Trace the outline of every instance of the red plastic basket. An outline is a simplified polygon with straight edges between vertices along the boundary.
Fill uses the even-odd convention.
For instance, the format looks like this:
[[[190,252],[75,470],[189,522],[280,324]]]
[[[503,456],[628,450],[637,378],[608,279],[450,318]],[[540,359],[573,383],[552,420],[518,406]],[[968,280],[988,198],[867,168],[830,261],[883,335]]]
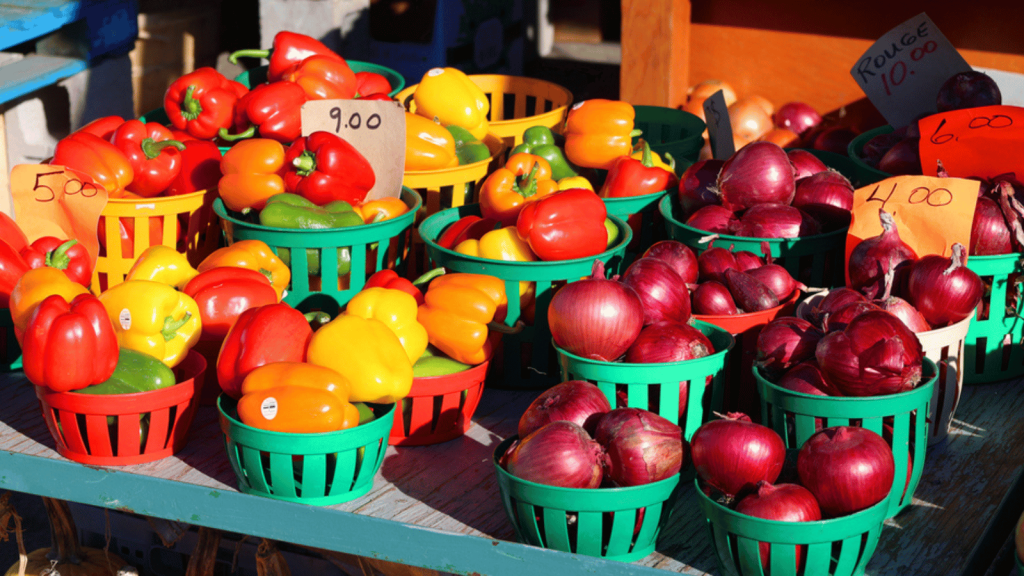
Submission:
[[[177,378],[177,385],[155,391],[114,395],[96,395],[56,392],[37,386],[36,393],[40,401],[44,418],[55,441],[58,453],[71,460],[85,464],[109,466],[138,464],[158,460],[171,455],[184,447],[197,404],[198,392],[202,389],[206,368],[206,361],[198,352],[190,351],[187,357],[174,371]]]
[[[470,426],[472,417],[479,403],[482,394],[488,366],[488,361],[469,369],[449,375],[415,378],[409,395],[400,404],[402,410],[396,410],[388,445],[403,446],[429,445],[448,441],[463,435]]]

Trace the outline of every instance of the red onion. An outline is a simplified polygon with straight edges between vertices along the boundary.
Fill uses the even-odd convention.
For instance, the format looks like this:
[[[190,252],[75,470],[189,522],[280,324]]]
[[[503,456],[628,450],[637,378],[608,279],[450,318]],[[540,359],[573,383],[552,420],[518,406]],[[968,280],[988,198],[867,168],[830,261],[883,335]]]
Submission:
[[[775,113],[774,118],[774,125],[791,130],[801,136],[809,130],[814,128],[820,123],[822,119],[819,113],[809,105],[803,102],[790,102],[782,105]]]
[[[697,257],[691,249],[683,243],[672,240],[663,240],[655,243],[643,253],[642,257],[658,259],[666,263],[688,284],[696,283],[698,279]]]
[[[718,247],[713,247],[701,253],[698,257],[698,262],[699,278],[702,283],[711,280],[724,283],[724,274],[727,269],[738,269],[738,264],[736,259],[732,252],[724,248]]]
[[[670,421],[652,412],[636,408],[626,408],[614,409],[599,419],[594,439],[605,448],[608,456],[607,476],[618,486],[634,486],[653,483],[678,474],[683,464],[685,448],[681,428]]]
[[[660,260],[652,258],[640,258],[630,265],[620,280],[625,285],[633,289],[640,299],[643,307],[643,321],[645,326],[664,321],[686,323],[691,316],[689,291],[683,281],[671,266]]]
[[[910,269],[907,286],[908,298],[932,326],[943,327],[961,321],[974,313],[983,296],[983,287],[980,277],[966,266],[966,252],[963,245],[957,243],[952,246],[953,255],[949,259],[936,255],[928,255],[915,262]]]
[[[884,274],[893,266],[896,270],[896,286],[903,286],[902,276],[917,257],[916,253],[900,239],[895,222],[889,213],[880,209],[879,214],[883,231],[879,236],[863,240],[853,250],[848,259],[850,287],[861,291],[873,300],[884,292]]]
[[[861,158],[868,164],[873,167],[877,167],[882,157],[898,142],[905,137],[895,132],[878,135],[869,140],[863,147],[861,151]]]
[[[850,142],[859,135],[848,127],[831,127],[825,129],[818,133],[813,142],[812,149],[830,152],[846,156]]]
[[[763,327],[756,340],[756,363],[764,368],[769,375],[779,374],[796,364],[814,358],[816,346],[823,336],[822,332],[805,320],[793,317],[776,318]]]
[[[627,351],[624,361],[628,363],[659,363],[685,361],[704,357],[714,352],[714,348],[710,340],[699,330],[685,323],[662,322],[645,327],[632,345]]]
[[[871,311],[881,310],[881,307],[871,301],[864,301],[852,302],[839,308],[834,312],[826,314],[823,321],[823,330],[828,333],[845,330],[851,321],[862,314]]]
[[[721,197],[714,191],[718,176],[725,161],[721,160],[710,159],[708,160],[701,160],[689,166],[680,178],[678,198],[684,214],[691,214],[704,206],[721,204]]]
[[[604,264],[595,259],[592,278],[566,284],[554,294],[549,305],[548,320],[551,333],[556,345],[577,356],[604,361],[612,361],[623,355],[643,328],[644,308],[639,296],[625,284],[604,278]]]
[[[732,296],[724,285],[715,281],[708,281],[698,285],[692,293],[692,313],[700,315],[737,315],[739,312]]]
[[[737,263],[737,269],[742,272],[748,272],[753,269],[761,267],[765,264],[764,260],[757,255],[748,251],[738,251],[733,253]]]
[[[578,425],[567,421],[556,421],[547,424],[521,440],[508,456],[506,466],[509,473],[518,478],[540,484],[572,488],[596,488],[600,486],[607,457],[604,448],[596,442]]]
[[[760,481],[774,482],[781,471],[785,457],[785,446],[781,437],[772,429],[752,422],[746,414],[730,413],[721,419],[709,421],[696,430],[690,441],[691,457],[698,476],[707,484],[721,492],[733,496],[756,485]]]
[[[954,110],[995,105],[1000,105],[1002,102],[1000,89],[993,79],[983,72],[975,71],[959,73],[949,78],[939,89],[936,101],[938,113]]]
[[[807,287],[803,284],[795,280],[784,267],[776,264],[767,264],[758,268],[746,272],[756,279],[762,282],[772,290],[780,302],[788,300],[791,296],[799,290],[805,290]]]
[[[848,288],[842,287],[830,291],[822,298],[817,302],[808,315],[808,320],[819,326],[823,326],[825,316],[833,313],[848,304],[855,302],[864,302],[868,299],[858,291]]]
[[[812,359],[798,364],[789,369],[779,380],[777,385],[785,389],[810,395],[825,396],[842,396],[840,391],[826,382],[816,361]],[[816,419],[819,423],[821,419]]]
[[[821,233],[825,233],[848,228],[852,219],[851,212],[830,206],[818,204],[801,206],[799,209],[820,224]]]
[[[921,313],[908,302],[902,298],[891,296],[878,303],[881,309],[892,314],[898,318],[914,333],[920,333],[930,331],[932,328]]]
[[[1016,193],[1014,188],[1008,181],[1002,180],[995,185],[998,191],[998,201],[1005,220],[1012,234],[1014,247],[1014,251],[1024,251],[1024,224],[1022,224],[1022,217],[1024,217],[1024,208],[1015,196]]]
[[[823,205],[832,206],[849,212],[853,205],[854,189],[850,181],[837,171],[831,169],[802,179],[797,183],[793,206],[802,207],[809,205]]]
[[[580,380],[573,380],[558,384],[540,394],[530,405],[523,414],[518,423],[518,436],[523,438],[550,422],[563,420],[572,422],[586,430],[589,434],[593,434],[598,420],[604,414],[612,410],[610,403],[602,391],[595,385],[589,382]]]
[[[795,149],[787,151],[787,155],[795,171],[795,180],[798,181],[817,173],[828,170],[828,167],[819,159],[811,153],[805,150]]]
[[[738,306],[746,312],[756,312],[770,309],[779,306],[779,300],[771,289],[762,282],[748,274],[731,269],[724,272],[725,283]]]
[[[736,220],[735,214],[732,211],[721,206],[713,205],[709,205],[699,209],[690,216],[686,221],[687,225],[700,230],[716,233],[729,233]]]
[[[799,452],[797,466],[801,483],[814,495],[825,517],[836,517],[848,515],[868,508],[887,498],[892,488],[895,474],[894,461],[891,448],[881,436],[865,428],[841,426],[826,429],[816,433],[809,438]]]
[[[758,238],[792,238],[820,234],[820,224],[810,216],[799,209],[791,206],[769,205],[757,205],[746,210],[737,222],[733,224],[732,233],[738,236]]]
[[[736,504],[736,512],[761,519],[785,522],[805,522],[818,521],[822,519],[821,511],[816,500],[810,491],[803,487],[795,484],[772,484],[761,480],[757,485],[756,490],[747,495]],[[771,544],[767,542],[760,542],[759,547],[762,566],[767,575],[771,564],[770,557]],[[800,545],[795,548],[795,573],[799,572],[799,568],[807,551],[807,545]]]
[[[789,205],[792,201],[795,190],[794,170],[785,151],[777,145],[769,142],[752,142],[742,148],[726,161],[718,177],[717,185],[723,200],[723,206],[738,210],[762,204],[778,204]]]
[[[990,198],[982,196],[978,198],[973,218],[970,241],[970,255],[995,255],[1008,254],[1013,252],[1011,233],[998,202]]]
[[[920,162],[919,149],[919,138],[905,138],[894,145],[879,159],[878,169],[892,175],[901,175],[922,174],[923,170]]]
[[[842,332],[831,332],[819,341],[815,355],[826,381],[848,396],[877,396],[898,393],[913,389],[920,382],[923,353],[921,345],[916,336],[897,318],[887,312],[879,310],[866,312],[853,319]]]

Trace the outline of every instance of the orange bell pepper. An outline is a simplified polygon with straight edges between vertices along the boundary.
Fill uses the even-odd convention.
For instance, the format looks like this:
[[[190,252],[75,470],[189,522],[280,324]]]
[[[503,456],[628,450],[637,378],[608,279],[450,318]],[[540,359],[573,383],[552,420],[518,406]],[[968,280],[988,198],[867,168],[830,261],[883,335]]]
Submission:
[[[221,267],[238,267],[258,271],[266,276],[280,299],[291,278],[291,272],[270,248],[266,243],[258,240],[243,240],[226,247],[218,249],[205,258],[196,269],[199,274],[211,269]]]
[[[89,293],[88,289],[69,279],[63,271],[53,267],[44,267],[29,270],[24,274],[14,287],[11,293],[9,301],[9,308],[20,342],[20,333],[24,331],[37,305],[51,295],[59,295],[66,301],[70,303],[76,296]]]
[[[76,132],[58,142],[50,164],[74,169],[92,177],[95,182],[103,186],[112,197],[120,193],[134,180],[134,173],[128,158],[112,143],[89,132]]]
[[[284,385],[277,387],[257,390],[243,395],[236,406],[240,422],[252,427],[276,432],[299,433],[317,433],[337,431],[356,426],[360,422],[357,407],[328,391],[300,386]]]
[[[285,163],[285,149],[282,144],[274,140],[258,138],[240,141],[227,151],[221,161],[222,176],[218,184],[218,191],[226,207],[232,210],[245,213],[252,209],[261,210],[265,205],[267,200],[272,196],[286,192],[283,178],[289,167]]]
[[[385,198],[377,200],[371,201],[352,208],[363,220],[367,224],[393,219],[409,211],[409,207],[399,198]]]
[[[525,204],[539,199],[558,191],[558,184],[552,177],[551,165],[545,159],[525,152],[511,155],[504,167],[496,170],[486,178],[481,187],[480,196],[480,207],[483,218],[490,218],[500,221],[503,226],[515,225],[519,213]]]
[[[488,323],[504,320],[507,308],[507,298],[503,281],[492,276],[464,273],[442,275],[432,281],[425,296],[425,303],[419,307],[417,319],[427,331],[429,342],[458,362],[473,365],[479,364],[491,358],[502,333],[489,331]]]
[[[250,372],[243,381],[241,389],[242,396],[260,390],[265,390],[281,386],[296,386],[329,392],[345,402],[349,401],[350,385],[349,381],[334,370],[326,367],[300,362],[273,362],[258,367]]]
[[[565,132],[565,154],[569,161],[581,167],[610,170],[617,159],[622,156],[629,156],[632,151],[632,137],[640,133],[634,130],[635,111],[630,103],[600,99],[593,99],[578,103],[572,107],[568,114]]]

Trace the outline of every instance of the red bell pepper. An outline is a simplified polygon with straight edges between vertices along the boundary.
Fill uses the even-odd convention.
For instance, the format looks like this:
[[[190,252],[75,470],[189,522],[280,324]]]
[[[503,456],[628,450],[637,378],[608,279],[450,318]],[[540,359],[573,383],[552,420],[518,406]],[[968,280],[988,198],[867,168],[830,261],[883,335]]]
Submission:
[[[7,242],[14,249],[19,252],[28,245],[28,238],[15,221],[15,220],[5,213],[0,212],[0,241]]]
[[[371,95],[363,96],[357,96],[356,99],[378,101],[396,101],[385,93],[376,93]]]
[[[217,377],[223,391],[233,398],[240,398],[242,381],[249,372],[263,365],[275,362],[305,362],[307,348],[313,333],[306,318],[302,313],[282,302],[245,310],[238,318],[227,334],[217,360]]]
[[[438,238],[436,242],[440,247],[452,250],[462,242],[471,239],[479,240],[485,234],[495,229],[499,224],[498,220],[491,218],[483,218],[472,215],[468,215],[463,217],[448,227]]]
[[[290,67],[283,75],[283,80],[294,82],[299,85],[310,99],[351,99],[357,94],[357,80],[356,75],[344,60],[335,57],[320,55],[313,55]]]
[[[210,67],[203,67],[181,77],[172,83],[165,94],[164,107],[172,125],[179,130],[184,130],[198,139],[211,140],[218,135],[219,129],[231,127],[236,101],[248,91],[244,85],[228,79]]]
[[[300,86],[294,82],[281,81],[258,86],[239,99],[235,107],[233,123],[236,134],[229,134],[225,127],[219,131],[220,138],[230,142],[253,137],[258,129],[260,138],[272,139],[286,144],[294,141],[301,137],[301,107],[309,98]]]
[[[179,130],[175,128],[170,128],[173,139],[183,143],[191,141],[197,141],[199,140],[187,132],[182,130]]]
[[[376,287],[398,290],[410,294],[416,299],[417,305],[422,305],[424,302],[424,295],[413,282],[405,278],[399,277],[395,271],[390,269],[385,269],[377,272],[368,277],[363,287],[363,290]]]
[[[9,302],[9,298],[14,288],[22,277],[30,268],[21,255],[11,245],[4,241],[0,240],[0,308],[7,309]]]
[[[130,120],[123,123],[112,136],[111,141],[127,157],[135,176],[126,189],[144,198],[151,198],[165,191],[171,181],[177,177],[181,167],[181,157],[179,153],[186,146],[181,142],[174,140],[170,130],[156,122],[144,123],[138,120]]]
[[[90,286],[93,268],[92,260],[84,245],[75,240],[64,240],[51,236],[39,238],[20,252],[26,263],[32,269],[50,267],[62,270],[69,279],[86,287]]]
[[[98,298],[90,294],[80,294],[69,303],[60,295],[51,295],[38,304],[21,338],[25,376],[33,383],[60,392],[77,390],[106,381],[113,374],[119,358],[118,341],[108,313]]]
[[[638,160],[628,156],[622,156],[615,161],[608,173],[604,184],[598,194],[603,198],[614,198],[638,196],[660,192],[678,185],[678,178],[674,173],[654,165],[650,145],[644,140],[642,160]]]
[[[355,74],[357,85],[357,92],[362,99],[372,95],[381,94],[387,96],[393,88],[385,77],[376,73],[363,71]]]
[[[290,167],[284,178],[286,190],[300,195],[314,203],[321,206],[333,201],[346,201],[354,206],[362,203],[374,185],[376,180],[373,168],[363,155],[344,139],[330,132],[319,131],[298,139],[286,150],[285,165]]]
[[[78,129],[74,132],[83,132],[92,134],[109,141],[115,132],[125,121],[121,116],[107,116],[95,120]]]
[[[314,55],[321,55],[343,60],[339,55],[317,40],[305,35],[287,31],[282,31],[275,34],[272,50],[242,50],[232,53],[229,59],[232,63],[237,63],[237,58],[242,57],[269,58],[269,63],[267,76],[269,83],[284,79],[284,75],[288,69]]]
[[[533,252],[543,261],[566,260],[591,256],[601,253],[607,248],[608,231],[605,225],[607,214],[605,204],[594,192],[584,189],[568,189],[526,204],[520,213],[517,222],[518,236],[528,243]]]
[[[196,276],[185,285],[183,292],[194,299],[199,307],[202,324],[202,339],[220,341],[224,339],[241,313],[252,308],[278,303],[277,294],[266,276],[257,271],[242,268],[222,267],[208,270]]]
[[[184,142],[184,149],[180,152],[181,166],[178,175],[167,185],[166,196],[177,196],[215,188],[222,175],[220,167],[222,155],[218,146],[214,143],[209,141],[192,139]]]
[[[59,141],[54,150],[54,154],[50,164],[72,168],[92,178],[94,183],[103,186],[112,198],[123,194],[134,178],[134,171],[130,163],[121,150],[109,141],[88,132],[76,132]]]

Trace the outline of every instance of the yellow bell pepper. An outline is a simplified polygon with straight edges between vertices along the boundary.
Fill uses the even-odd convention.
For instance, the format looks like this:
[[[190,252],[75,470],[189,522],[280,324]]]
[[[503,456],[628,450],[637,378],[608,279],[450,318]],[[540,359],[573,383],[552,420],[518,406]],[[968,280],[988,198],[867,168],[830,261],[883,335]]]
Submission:
[[[501,320],[505,317],[507,304],[504,281],[491,276],[466,273],[455,273],[442,275],[431,282],[418,311],[418,320],[426,328],[430,343],[457,361],[472,365],[480,364],[492,356],[502,334],[489,332],[488,323]]]
[[[669,153],[665,153],[665,157],[671,162],[665,162],[657,152],[652,151],[651,155],[653,167],[661,168],[669,172],[674,173],[675,167],[675,161]],[[641,139],[637,144],[638,148],[634,147],[634,151],[630,157],[634,159],[642,161],[643,159],[643,140]]]
[[[98,296],[112,322],[120,346],[157,357],[170,367],[175,367],[185,358],[188,352],[199,340],[202,331],[199,308],[194,299],[166,284],[145,280],[129,280],[112,288]]]
[[[208,270],[219,267],[240,267],[260,272],[266,276],[280,299],[291,278],[291,272],[270,248],[266,243],[258,240],[243,240],[226,247],[218,249],[205,258],[196,269],[199,274]]]
[[[388,197],[367,202],[358,206],[352,208],[363,220],[367,224],[393,219],[409,211],[408,205],[399,198]]]
[[[530,248],[528,243],[519,237],[515,226],[508,226],[485,233],[479,240],[471,239],[465,240],[455,247],[456,252],[471,256],[496,260],[528,262],[533,262],[539,260]],[[519,286],[519,294],[524,309],[532,299],[534,291],[534,282],[520,281]]]
[[[594,192],[593,186],[587,178],[580,176],[575,176],[573,177],[569,177],[563,178],[557,181],[558,189],[560,191],[571,189],[586,189]]]
[[[487,118],[490,106],[487,96],[467,75],[455,68],[433,68],[424,75],[413,96],[417,114],[429,119],[438,119],[442,126],[456,125],[466,129],[481,142],[488,132],[489,124]]]
[[[312,364],[332,368],[350,382],[350,402],[393,403],[407,396],[412,386],[413,376],[412,364],[398,337],[388,326],[378,320],[362,318],[352,314],[342,314],[315,332],[307,348],[307,361]]]
[[[68,303],[78,295],[89,293],[88,289],[68,278],[64,271],[50,267],[42,267],[35,269],[30,269],[21,277],[11,292],[9,303],[9,308],[14,325],[19,331],[24,331],[28,324],[32,314],[39,303],[51,295],[61,295]]]
[[[369,319],[371,318],[382,322],[395,333],[409,357],[410,362],[415,363],[423,354],[427,347],[428,337],[426,329],[416,321],[417,309],[416,298],[403,291],[378,287],[363,289],[348,302],[346,313]]]
[[[406,146],[404,171],[429,171],[457,167],[459,163],[456,153],[456,143],[451,133],[437,122],[419,115],[406,112]]]
[[[127,280],[148,280],[158,282],[172,286],[181,291],[189,281],[199,274],[190,264],[185,255],[170,247],[162,245],[154,245],[146,249],[135,262],[125,278]]]

